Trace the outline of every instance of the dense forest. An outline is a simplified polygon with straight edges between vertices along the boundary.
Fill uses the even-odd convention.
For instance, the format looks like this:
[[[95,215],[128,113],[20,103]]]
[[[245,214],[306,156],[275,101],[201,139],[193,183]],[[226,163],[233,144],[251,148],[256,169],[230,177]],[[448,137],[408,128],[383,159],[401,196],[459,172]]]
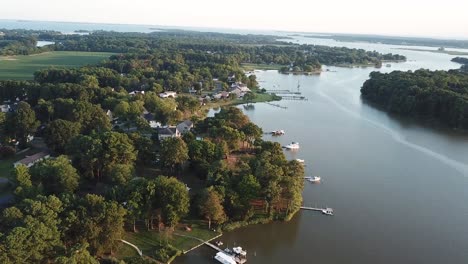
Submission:
[[[382,107],[387,111],[405,116],[416,117],[422,118],[428,120],[434,120],[451,128],[461,129],[465,130],[468,129],[468,75],[463,72],[455,70],[447,71],[440,71],[418,70],[409,72],[395,71],[387,74],[376,72],[370,73],[370,79],[365,82],[361,90],[362,97]]]

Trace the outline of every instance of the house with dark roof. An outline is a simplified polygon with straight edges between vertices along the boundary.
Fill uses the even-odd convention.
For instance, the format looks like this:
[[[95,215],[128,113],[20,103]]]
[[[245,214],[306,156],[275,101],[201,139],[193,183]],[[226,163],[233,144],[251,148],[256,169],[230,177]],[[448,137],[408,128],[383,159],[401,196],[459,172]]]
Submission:
[[[50,158],[50,153],[43,151],[30,156],[26,156],[26,157],[14,163],[14,166],[15,168],[20,165],[23,165],[29,168],[30,167],[31,167],[35,164],[43,160]]]
[[[181,135],[180,131],[178,130],[176,126],[171,126],[167,127],[163,127],[157,128],[158,134],[158,138],[159,140],[163,140],[167,138],[171,138],[180,137]]]
[[[189,120],[185,120],[177,125],[177,130],[178,128],[179,132],[183,134],[189,132],[193,127],[193,122]]]

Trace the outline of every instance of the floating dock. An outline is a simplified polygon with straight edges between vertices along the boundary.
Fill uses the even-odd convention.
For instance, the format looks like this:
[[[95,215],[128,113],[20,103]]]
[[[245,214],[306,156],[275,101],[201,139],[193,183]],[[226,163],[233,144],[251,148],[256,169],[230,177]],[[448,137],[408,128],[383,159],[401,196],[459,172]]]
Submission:
[[[304,210],[317,211],[321,212],[323,214],[332,216],[334,212],[335,211],[331,208],[319,208],[311,207],[301,206],[300,209]]]

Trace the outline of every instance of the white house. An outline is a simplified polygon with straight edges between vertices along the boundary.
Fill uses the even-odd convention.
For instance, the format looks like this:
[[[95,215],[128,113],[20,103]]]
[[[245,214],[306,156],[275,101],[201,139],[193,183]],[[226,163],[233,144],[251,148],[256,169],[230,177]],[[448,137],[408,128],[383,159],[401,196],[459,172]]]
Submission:
[[[11,107],[10,109],[10,105],[6,104],[2,105],[0,105],[0,108],[1,112],[5,113],[10,111]]]
[[[240,82],[236,82],[231,85],[231,90],[233,90],[237,89],[241,91],[247,93],[245,92],[250,92],[251,90],[244,84]]]
[[[238,98],[242,98],[246,93],[251,92],[251,91],[245,84],[238,82],[231,84],[231,88],[230,93],[235,94]]]
[[[176,126],[171,126],[167,127],[157,128],[158,134],[158,139],[161,140],[168,138],[171,138],[180,137],[181,135],[180,131],[178,130]]]
[[[175,98],[177,95],[177,93],[173,91],[168,91],[161,93],[158,95],[162,98],[168,98],[170,97]]]
[[[229,97],[229,93],[225,91],[223,91],[214,95],[213,96],[214,99],[224,99]]]
[[[144,95],[145,93],[145,91],[140,91],[136,90],[138,91],[133,91],[128,94],[131,96],[135,96],[136,94],[140,94]]]
[[[108,115],[109,120],[114,121],[114,117],[113,114],[111,110],[107,110],[106,113],[107,117]]]
[[[35,164],[45,159],[46,159],[50,158],[50,154],[47,152],[40,152],[33,155],[25,157],[25,158],[18,161],[14,163],[14,166],[15,168],[20,165],[23,165],[29,168],[30,167],[31,167]]]
[[[189,120],[185,120],[177,125],[177,128],[179,132],[183,134],[189,132],[193,127],[193,122]]]

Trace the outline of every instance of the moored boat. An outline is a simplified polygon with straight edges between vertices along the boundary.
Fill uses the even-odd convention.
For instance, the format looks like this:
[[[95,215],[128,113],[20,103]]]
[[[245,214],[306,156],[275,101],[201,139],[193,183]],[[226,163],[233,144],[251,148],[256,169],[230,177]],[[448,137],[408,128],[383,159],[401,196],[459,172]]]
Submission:
[[[323,214],[332,216],[333,214],[333,210],[332,208],[328,208],[328,207],[322,210],[322,212]]]
[[[321,181],[321,177],[317,176],[312,176],[314,177],[311,177],[307,180],[312,183],[317,183]]]
[[[298,142],[292,142],[292,143],[285,146],[286,149],[294,150],[295,149],[299,149],[300,147]]]
[[[230,255],[226,253],[222,252],[218,252],[214,257],[214,259],[221,263],[226,264],[237,264],[233,256]]]
[[[271,132],[272,135],[277,136],[284,135],[285,133],[285,131],[283,130],[275,130]]]

